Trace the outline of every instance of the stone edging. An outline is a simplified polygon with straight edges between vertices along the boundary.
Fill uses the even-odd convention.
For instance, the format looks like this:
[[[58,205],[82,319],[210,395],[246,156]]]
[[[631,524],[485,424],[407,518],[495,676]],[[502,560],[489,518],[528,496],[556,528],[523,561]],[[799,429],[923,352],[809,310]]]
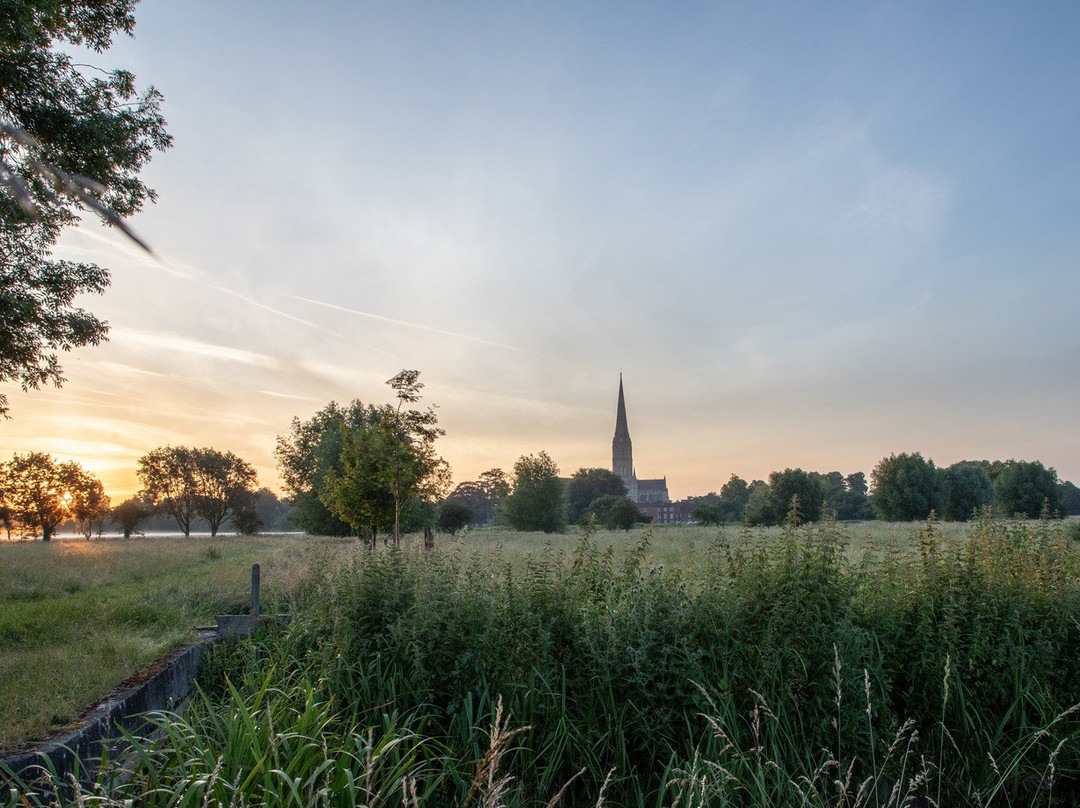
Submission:
[[[35,769],[50,768],[59,782],[70,782],[70,775],[78,769],[81,779],[91,775],[93,766],[100,760],[103,748],[121,737],[120,728],[137,735],[147,727],[144,714],[155,711],[181,712],[194,690],[197,671],[204,651],[219,639],[218,631],[204,631],[199,641],[167,654],[124,683],[80,718],[81,726],[31,750],[17,753],[0,759],[0,766],[17,776],[32,780]],[[0,798],[7,791],[0,776]]]

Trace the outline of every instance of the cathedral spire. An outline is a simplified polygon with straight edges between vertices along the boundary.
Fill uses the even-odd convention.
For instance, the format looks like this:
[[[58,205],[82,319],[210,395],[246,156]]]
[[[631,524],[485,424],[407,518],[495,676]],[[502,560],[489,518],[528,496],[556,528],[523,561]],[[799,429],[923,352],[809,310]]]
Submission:
[[[636,501],[637,491],[636,479],[634,471],[632,452],[632,444],[628,428],[622,378],[620,374],[615,433],[612,444],[612,469],[623,481],[632,500]]]

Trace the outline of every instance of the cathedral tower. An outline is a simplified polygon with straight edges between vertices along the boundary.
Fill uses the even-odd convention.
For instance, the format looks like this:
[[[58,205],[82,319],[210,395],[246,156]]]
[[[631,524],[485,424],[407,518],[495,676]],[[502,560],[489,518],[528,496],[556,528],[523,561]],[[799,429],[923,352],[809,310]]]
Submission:
[[[632,444],[628,428],[623,388],[622,377],[620,373],[616,426],[612,444],[612,469],[623,481],[626,486],[630,500],[637,502],[637,482],[634,470],[632,451]]]

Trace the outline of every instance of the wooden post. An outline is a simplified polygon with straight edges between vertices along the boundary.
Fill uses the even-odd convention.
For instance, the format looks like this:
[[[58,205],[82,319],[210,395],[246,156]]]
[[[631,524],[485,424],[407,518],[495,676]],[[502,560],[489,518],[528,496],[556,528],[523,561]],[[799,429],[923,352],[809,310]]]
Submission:
[[[259,600],[260,594],[260,565],[256,563],[252,565],[251,572],[251,617],[258,618],[260,611],[260,604]]]

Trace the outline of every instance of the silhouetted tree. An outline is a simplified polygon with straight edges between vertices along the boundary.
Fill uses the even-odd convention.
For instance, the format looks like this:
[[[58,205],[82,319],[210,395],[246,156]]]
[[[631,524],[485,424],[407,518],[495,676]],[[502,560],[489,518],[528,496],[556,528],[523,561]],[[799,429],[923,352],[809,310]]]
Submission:
[[[566,487],[568,504],[568,521],[575,524],[586,511],[593,500],[604,495],[626,496],[627,491],[626,486],[621,477],[609,469],[601,468],[579,468],[571,477]]]
[[[99,53],[110,47],[114,33],[132,33],[134,0],[72,0],[68,2],[19,2],[3,4],[0,38],[4,67],[0,74],[0,246],[0,382],[18,381],[24,390],[64,382],[56,352],[98,343],[107,337],[107,324],[73,304],[79,294],[104,292],[109,283],[108,271],[95,265],[53,260],[50,255],[63,229],[78,223],[82,210],[92,210],[134,237],[122,222],[155,195],[137,176],[154,152],[171,144],[160,109],[160,94],[151,87],[141,95],[136,92],[134,75],[125,70],[94,72],[71,53],[80,45]],[[7,397],[0,392],[0,416],[8,413]]]

